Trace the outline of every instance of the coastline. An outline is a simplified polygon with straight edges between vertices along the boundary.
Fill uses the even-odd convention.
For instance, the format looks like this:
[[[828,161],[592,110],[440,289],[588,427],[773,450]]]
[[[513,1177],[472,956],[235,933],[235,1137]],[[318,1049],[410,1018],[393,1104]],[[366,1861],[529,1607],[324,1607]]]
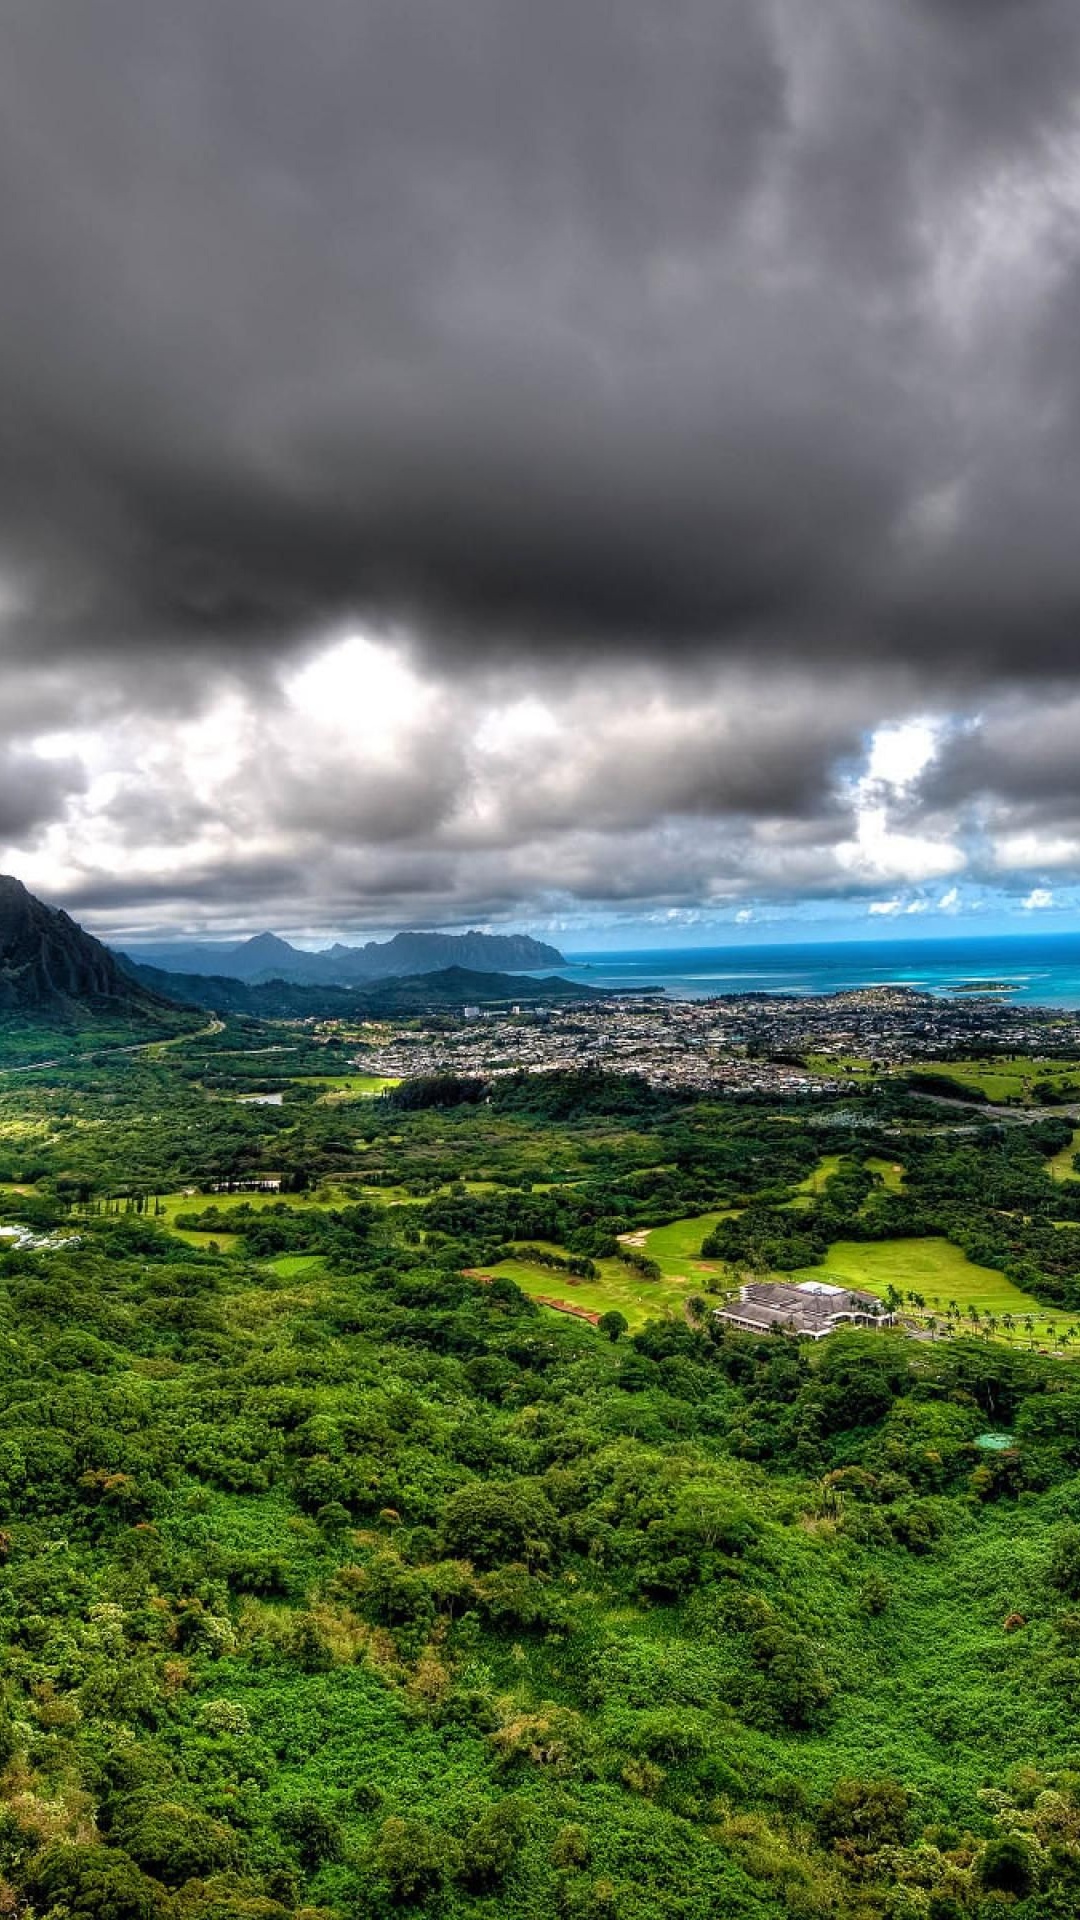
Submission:
[[[559,973],[568,980],[628,992],[662,989],[669,1000],[691,1000],[760,993],[805,997],[867,988],[904,987],[946,999],[994,998],[1005,1004],[1071,1011],[1080,1008],[1080,935],[1033,935],[976,939],[817,943],[570,953]]]

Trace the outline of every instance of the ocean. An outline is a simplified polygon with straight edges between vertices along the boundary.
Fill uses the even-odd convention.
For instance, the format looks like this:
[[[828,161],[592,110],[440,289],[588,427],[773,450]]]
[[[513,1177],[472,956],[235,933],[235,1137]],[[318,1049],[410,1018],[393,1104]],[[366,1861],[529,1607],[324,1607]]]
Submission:
[[[1008,988],[1001,1000],[1055,1008],[1080,1008],[1080,933],[969,938],[816,943],[568,954],[561,976],[585,984],[613,988],[662,987],[670,998],[694,999],[750,992],[810,995],[892,983],[947,997],[974,986]]]

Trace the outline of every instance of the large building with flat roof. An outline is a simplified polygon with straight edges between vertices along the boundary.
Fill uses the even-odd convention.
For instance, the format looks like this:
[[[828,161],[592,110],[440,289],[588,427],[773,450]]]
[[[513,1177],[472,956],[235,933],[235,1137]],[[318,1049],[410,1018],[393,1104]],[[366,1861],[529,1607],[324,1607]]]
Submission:
[[[741,1330],[761,1334],[775,1330],[818,1340],[844,1324],[878,1328],[892,1324],[894,1318],[875,1295],[823,1282],[783,1283],[785,1282],[752,1282],[741,1287],[739,1300],[716,1310],[716,1318]]]

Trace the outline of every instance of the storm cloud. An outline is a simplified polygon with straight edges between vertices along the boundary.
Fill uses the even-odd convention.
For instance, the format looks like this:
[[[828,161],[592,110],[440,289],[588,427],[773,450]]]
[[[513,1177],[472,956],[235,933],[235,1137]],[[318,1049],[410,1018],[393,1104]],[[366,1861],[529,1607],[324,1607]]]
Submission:
[[[0,846],[4,864],[109,930],[165,926],[335,928],[626,911],[723,912],[774,899],[864,898],[960,883],[1020,890],[1080,868],[1080,811],[1065,715],[1080,711],[1080,357],[1080,16],[1068,0],[674,0],[664,8],[557,0],[228,0],[8,0],[0,26]]]

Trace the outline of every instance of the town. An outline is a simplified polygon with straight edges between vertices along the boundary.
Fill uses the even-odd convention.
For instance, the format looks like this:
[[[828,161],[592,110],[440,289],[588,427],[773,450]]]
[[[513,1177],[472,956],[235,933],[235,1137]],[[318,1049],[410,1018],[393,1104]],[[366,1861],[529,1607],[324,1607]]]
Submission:
[[[901,987],[875,987],[822,996],[736,995],[713,999],[669,1000],[659,994],[592,999],[556,1008],[466,1007],[460,1016],[445,1014],[361,1031],[357,1063],[366,1072],[393,1077],[454,1073],[489,1077],[518,1071],[591,1070],[634,1072],[659,1087],[779,1096],[832,1095],[914,1062],[1006,1053],[1075,1056],[1080,1052],[1080,1015],[1011,1004],[991,995],[932,996]]]

